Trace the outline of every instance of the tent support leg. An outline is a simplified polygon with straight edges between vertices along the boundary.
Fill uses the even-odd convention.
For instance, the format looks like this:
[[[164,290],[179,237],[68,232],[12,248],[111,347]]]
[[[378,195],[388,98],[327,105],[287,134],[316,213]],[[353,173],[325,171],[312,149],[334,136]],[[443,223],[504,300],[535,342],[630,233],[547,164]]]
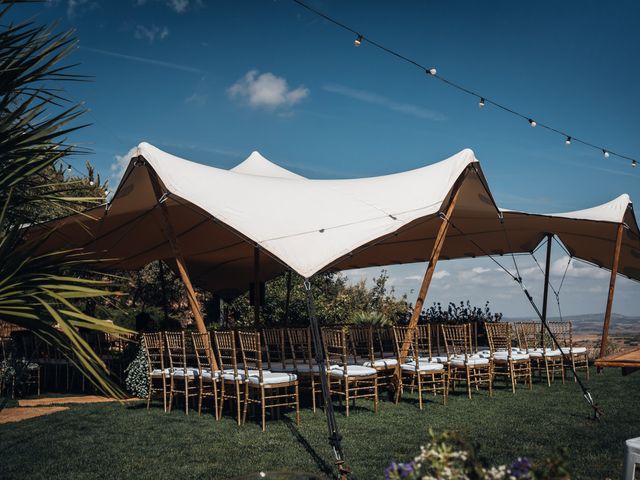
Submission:
[[[608,336],[613,303],[616,279],[618,270],[621,247],[622,237],[624,229],[624,226],[621,222],[618,226],[614,253],[610,279],[605,315],[602,333],[600,350],[599,354],[599,358],[605,357],[608,344]]]
[[[407,356],[413,333],[417,327],[418,322],[422,309],[435,269],[437,263],[441,253],[449,226],[449,221],[454,211],[461,185],[461,181],[459,180],[452,193],[451,199],[437,234],[429,261],[418,295],[408,327],[409,327],[401,349],[399,362],[396,374],[400,375],[399,366]]]
[[[324,345],[321,333],[315,312],[315,307],[309,279],[304,282],[307,310],[310,322],[310,327],[314,346],[316,362],[319,368],[319,377],[327,422],[329,437],[329,442],[334,452],[340,480],[346,480],[350,470],[345,461],[342,449],[341,442],[342,437],[339,432],[336,420],[330,393],[327,372],[327,366]]]
[[[257,327],[260,321],[260,306],[261,302],[260,293],[260,251],[257,245],[254,249],[254,312],[254,326]]]

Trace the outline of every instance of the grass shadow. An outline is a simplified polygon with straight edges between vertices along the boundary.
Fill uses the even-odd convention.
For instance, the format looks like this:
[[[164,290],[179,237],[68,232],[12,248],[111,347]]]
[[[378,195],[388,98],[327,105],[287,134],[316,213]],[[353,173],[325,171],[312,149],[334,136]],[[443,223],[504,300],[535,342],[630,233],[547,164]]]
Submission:
[[[313,447],[301,433],[295,423],[289,417],[285,416],[282,420],[291,432],[296,440],[307,452],[319,470],[323,472],[329,478],[333,478],[335,473],[333,467],[326,462],[316,451]]]

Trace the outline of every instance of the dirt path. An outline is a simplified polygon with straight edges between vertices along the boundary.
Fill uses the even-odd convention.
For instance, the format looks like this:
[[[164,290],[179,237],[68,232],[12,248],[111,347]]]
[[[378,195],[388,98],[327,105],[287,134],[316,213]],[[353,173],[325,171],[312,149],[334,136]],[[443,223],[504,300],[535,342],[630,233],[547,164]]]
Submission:
[[[59,406],[52,406],[50,407],[32,407],[28,408],[16,407],[7,408],[0,410],[0,424],[23,421],[28,419],[51,414],[70,409],[69,407]]]

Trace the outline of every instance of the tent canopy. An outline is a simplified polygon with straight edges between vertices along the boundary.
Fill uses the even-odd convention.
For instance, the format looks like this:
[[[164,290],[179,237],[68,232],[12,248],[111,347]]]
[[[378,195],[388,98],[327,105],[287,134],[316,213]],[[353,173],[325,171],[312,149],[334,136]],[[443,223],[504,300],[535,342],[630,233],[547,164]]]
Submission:
[[[265,281],[290,269],[307,278],[319,272],[382,265],[424,261],[429,258],[441,219],[439,215],[448,206],[454,187],[460,190],[441,258],[458,258],[532,251],[547,233],[556,233],[574,256],[606,268],[611,268],[617,225],[622,221],[627,225],[619,271],[629,277],[640,281],[640,247],[638,227],[627,195],[593,209],[563,214],[534,214],[501,210],[496,205],[473,151],[466,149],[440,162],[406,172],[370,178],[339,180],[311,180],[273,164],[256,152],[230,171],[191,162],[169,154],[144,142],[130,152],[131,161],[109,205],[31,228],[39,233],[52,230],[42,249],[50,252],[58,248],[83,247],[100,259],[109,259],[100,265],[108,269],[137,269],[156,259],[175,258],[162,225],[158,198],[167,207],[168,219],[193,282],[228,299],[247,290],[255,278],[254,249],[260,248],[259,280]]]

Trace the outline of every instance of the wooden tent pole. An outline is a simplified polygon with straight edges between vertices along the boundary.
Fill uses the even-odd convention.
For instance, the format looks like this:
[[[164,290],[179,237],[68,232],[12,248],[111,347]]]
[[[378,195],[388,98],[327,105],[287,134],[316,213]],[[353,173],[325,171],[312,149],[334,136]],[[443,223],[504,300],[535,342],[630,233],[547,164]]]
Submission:
[[[258,247],[254,247],[254,326],[258,327],[260,320],[260,301],[261,303],[260,294],[260,251]]]
[[[622,238],[625,224],[621,223],[618,226],[612,266],[605,315],[601,340],[599,358],[605,357],[608,340],[609,329],[613,303],[616,279],[618,270]]]
[[[187,298],[194,317],[197,328],[200,333],[207,333],[202,313],[184,261],[178,241],[170,221],[168,211],[161,186],[158,178],[154,171],[148,169],[150,179],[157,199],[159,203],[160,211],[161,227],[166,238],[169,243],[176,262],[178,271],[187,293]]]
[[[429,261],[415,304],[414,309],[408,327],[408,331],[401,348],[399,365],[403,363],[408,353],[409,347],[411,343],[413,334],[417,327],[418,322],[424,303],[435,269],[437,263],[441,253],[449,226],[449,220],[453,213],[457,200],[462,182],[458,181],[452,194],[451,200],[448,206],[445,214],[446,218],[443,219],[437,234]]]

